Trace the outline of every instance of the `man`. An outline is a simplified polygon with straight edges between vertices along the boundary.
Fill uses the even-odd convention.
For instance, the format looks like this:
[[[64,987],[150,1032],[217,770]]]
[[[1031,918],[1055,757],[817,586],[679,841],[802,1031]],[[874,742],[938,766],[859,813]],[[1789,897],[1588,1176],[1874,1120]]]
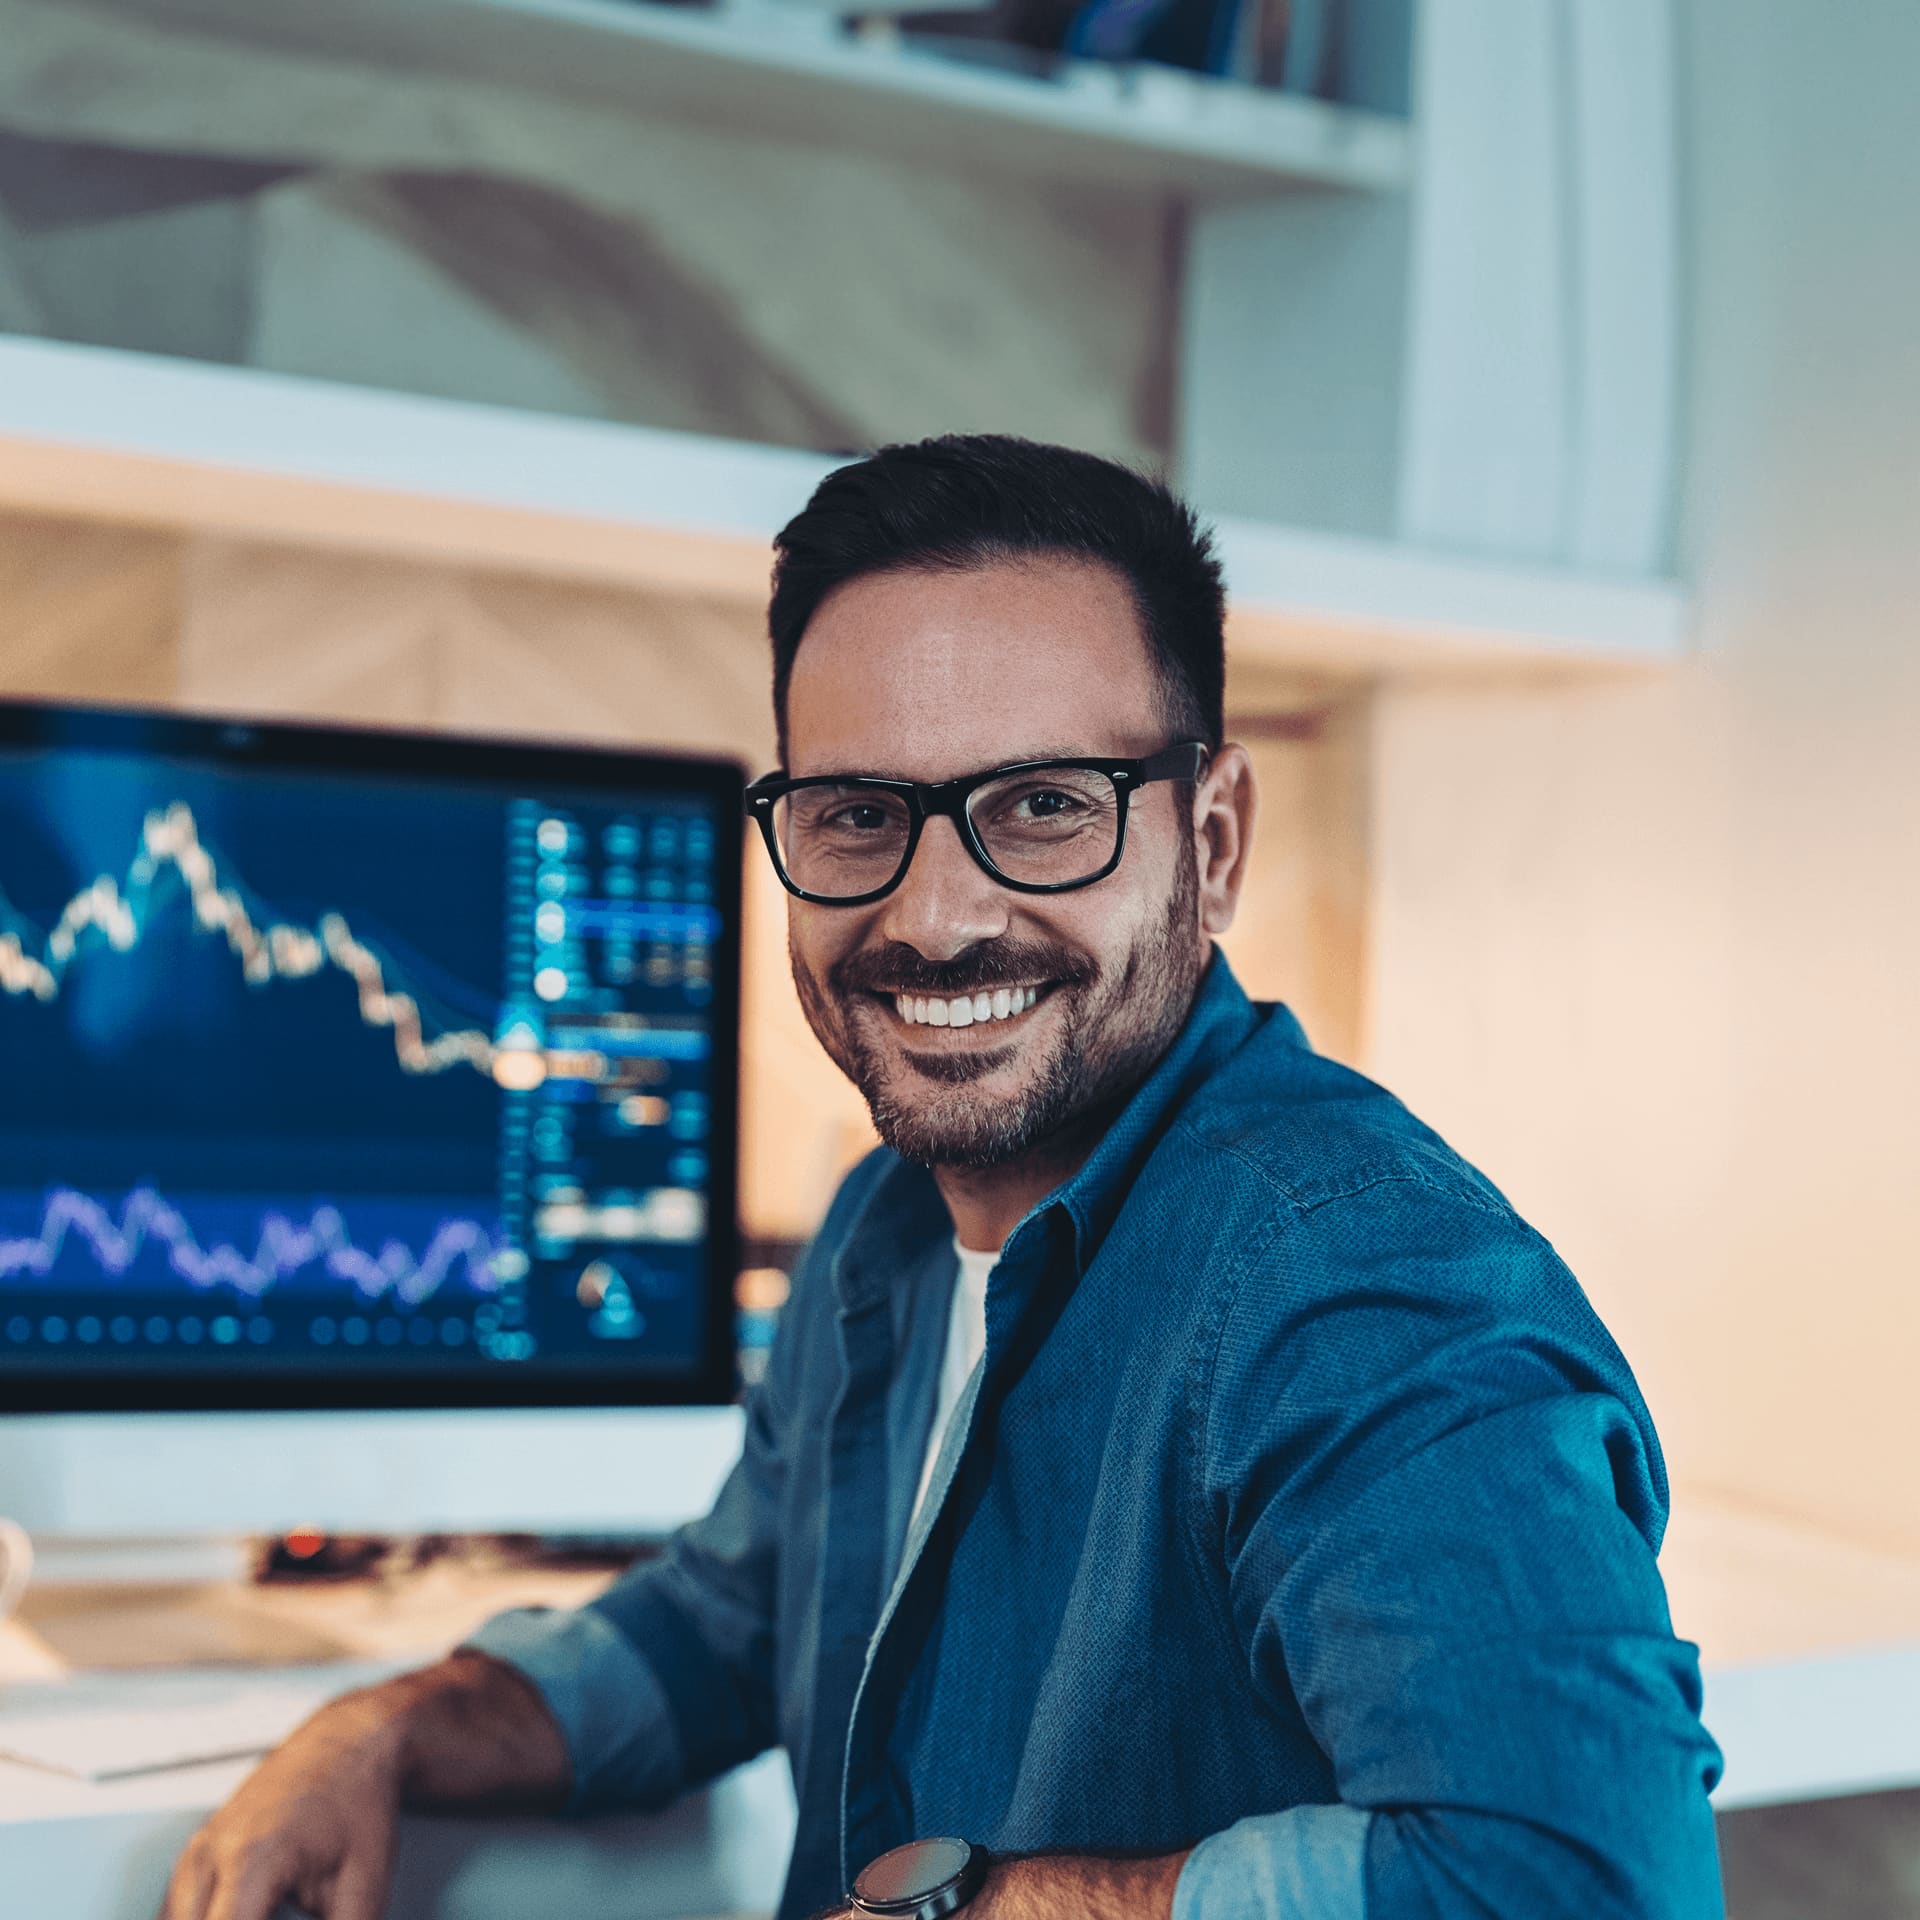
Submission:
[[[1222,591],[1206,537],[1163,488],[1089,455],[986,436],[893,447],[831,476],[781,536],[770,615],[784,774],[749,794],[789,893],[792,972],[814,1032],[867,1098],[884,1145],[845,1181],[797,1275],[739,1464],[709,1515],[579,1613],[503,1615],[445,1663],[329,1707],[265,1764],[187,1849],[169,1897],[169,1920],[263,1920],[283,1890],[332,1920],[378,1913],[399,1806],[653,1806],[778,1742],[792,1758],[800,1822],[782,1920],[891,1892],[961,1898],[984,1920],[1708,1916],[1721,1907],[1695,1651],[1673,1639],[1655,1557],[1667,1500],[1658,1443],[1630,1372],[1561,1262],[1490,1184],[1378,1086],[1314,1053],[1285,1007],[1251,1005],[1211,942],[1234,918],[1255,810],[1247,755],[1222,740]],[[907,1841],[966,1843],[883,1863]]]

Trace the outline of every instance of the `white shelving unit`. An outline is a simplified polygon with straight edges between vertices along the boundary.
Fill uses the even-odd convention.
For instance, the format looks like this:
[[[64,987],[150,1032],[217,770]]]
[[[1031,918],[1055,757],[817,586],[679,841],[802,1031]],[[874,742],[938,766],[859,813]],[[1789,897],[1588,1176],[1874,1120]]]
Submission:
[[[628,0],[324,0],[324,4],[262,7],[250,0],[106,0],[119,13],[232,42],[359,60],[597,101],[629,111],[922,159],[952,158],[970,168],[1215,197],[1242,197],[1296,185],[1378,191],[1404,187],[1410,174],[1408,128],[1397,120],[1164,68],[1071,62],[1058,78],[1042,78],[846,36],[831,18],[772,6],[711,13]]]
[[[765,598],[772,535],[836,461],[822,455],[358,389],[249,371],[42,341],[0,338],[0,505],[15,509],[449,561],[712,598],[757,609]],[[1670,584],[1596,580],[1228,519],[1217,524],[1230,587],[1235,662],[1352,675],[1643,665],[1672,655],[1683,641],[1684,601]]]
[[[635,0],[318,0],[293,8],[238,0],[90,0],[88,14],[123,20],[216,126],[232,53],[287,54],[350,73],[418,75],[429,114],[434,83],[457,80],[639,120],[657,118],[1004,176],[1009,191],[1066,181],[1187,202],[1175,421],[1176,480],[1221,529],[1241,665],[1365,674],[1654,663],[1684,649],[1685,597],[1665,574],[1675,449],[1676,279],[1663,242],[1673,195],[1664,0],[1587,13],[1563,60],[1545,17],[1514,30],[1499,0],[1421,5],[1412,59],[1417,119],[1410,123],[1162,68],[1071,64],[1050,80],[849,37],[812,9],[759,4],[696,11]],[[828,463],[798,452],[209,367],[0,341],[0,496],[13,504],[756,600],[765,590],[768,538]],[[1624,196],[1633,220],[1597,217]],[[246,157],[272,157],[256,127]]]

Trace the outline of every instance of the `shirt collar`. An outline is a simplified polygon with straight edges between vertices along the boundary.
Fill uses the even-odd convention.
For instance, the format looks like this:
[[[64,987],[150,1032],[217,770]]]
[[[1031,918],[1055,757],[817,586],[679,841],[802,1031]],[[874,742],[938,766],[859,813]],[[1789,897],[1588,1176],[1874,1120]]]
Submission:
[[[1076,1269],[1084,1274],[1154,1147],[1193,1095],[1249,1037],[1260,1016],[1216,946],[1183,1028],[1165,1055],[1127,1103],[1080,1170],[1035,1209],[1036,1214],[1058,1206],[1072,1223]]]
[[[1008,1243],[1030,1224],[1056,1214],[1070,1227],[1076,1273],[1085,1273],[1153,1147],[1196,1091],[1247,1039],[1262,1016],[1240,986],[1224,955],[1215,948],[1188,1016],[1173,1044],[1121,1111],[1081,1169],[1028,1213]],[[898,1280],[905,1260],[918,1258],[931,1240],[950,1247],[953,1227],[930,1171],[890,1156],[891,1162],[851,1224],[834,1269],[843,1310],[856,1311],[879,1300]],[[1304,1035],[1286,1008],[1275,1006],[1268,1016],[1285,1024],[1290,1038],[1304,1044]]]

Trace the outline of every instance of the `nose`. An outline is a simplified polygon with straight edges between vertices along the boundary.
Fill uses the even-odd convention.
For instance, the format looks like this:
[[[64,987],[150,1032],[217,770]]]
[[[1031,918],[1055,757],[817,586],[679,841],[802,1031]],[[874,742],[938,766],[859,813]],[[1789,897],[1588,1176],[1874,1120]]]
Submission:
[[[961,839],[956,823],[939,815],[927,821],[907,873],[897,889],[881,905],[880,934],[909,945],[929,961],[946,962],[977,945],[1007,933],[1011,898],[977,863]]]

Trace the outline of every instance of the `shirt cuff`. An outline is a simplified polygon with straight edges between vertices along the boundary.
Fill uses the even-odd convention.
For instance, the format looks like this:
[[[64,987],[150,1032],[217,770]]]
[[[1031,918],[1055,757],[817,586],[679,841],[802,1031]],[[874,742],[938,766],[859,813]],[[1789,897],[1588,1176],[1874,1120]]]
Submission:
[[[648,1662],[619,1630],[596,1611],[523,1608],[501,1613],[484,1623],[460,1645],[515,1667],[538,1689],[563,1738],[573,1772],[568,1812],[661,1805],[678,1790],[682,1773],[678,1735],[664,1691]]]
[[[1250,1817],[1199,1842],[1184,1864],[1173,1895],[1172,1920],[1364,1920],[1366,1846],[1372,1813],[1352,1806],[1316,1804]]]

